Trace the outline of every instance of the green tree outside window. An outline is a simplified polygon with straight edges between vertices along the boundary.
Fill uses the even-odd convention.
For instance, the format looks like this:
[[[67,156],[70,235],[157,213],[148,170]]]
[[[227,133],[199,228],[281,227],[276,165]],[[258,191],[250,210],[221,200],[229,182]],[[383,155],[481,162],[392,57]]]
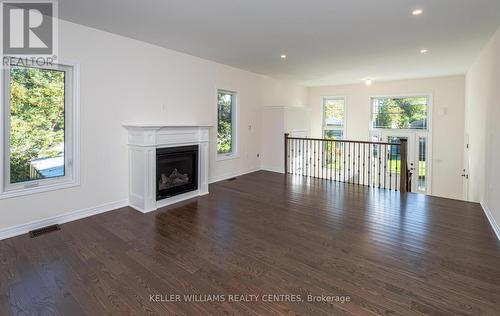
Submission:
[[[217,154],[228,154],[233,152],[233,110],[234,94],[229,92],[219,91],[218,94],[218,114],[217,137]]]

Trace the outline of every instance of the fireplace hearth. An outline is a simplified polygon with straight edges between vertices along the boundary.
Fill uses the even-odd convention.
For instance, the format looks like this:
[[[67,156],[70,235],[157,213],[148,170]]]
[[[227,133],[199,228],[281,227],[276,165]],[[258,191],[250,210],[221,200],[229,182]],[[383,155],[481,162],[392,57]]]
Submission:
[[[162,148],[157,149],[156,156],[156,180],[156,201],[160,200],[184,193],[196,190],[198,189],[198,145],[189,146]]]

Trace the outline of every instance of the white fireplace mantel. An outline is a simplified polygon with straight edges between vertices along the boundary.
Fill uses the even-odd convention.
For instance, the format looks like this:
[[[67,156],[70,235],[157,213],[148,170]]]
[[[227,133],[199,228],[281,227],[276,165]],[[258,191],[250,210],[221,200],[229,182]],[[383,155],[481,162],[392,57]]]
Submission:
[[[198,196],[208,194],[208,173],[209,159],[208,152],[209,132],[210,126],[170,126],[135,124],[123,125],[128,131],[129,161],[129,202],[130,206],[139,211],[144,213],[152,211],[165,206]],[[198,188],[197,190],[174,196],[163,200],[156,201],[156,148],[163,148],[184,146],[186,145],[198,145]]]

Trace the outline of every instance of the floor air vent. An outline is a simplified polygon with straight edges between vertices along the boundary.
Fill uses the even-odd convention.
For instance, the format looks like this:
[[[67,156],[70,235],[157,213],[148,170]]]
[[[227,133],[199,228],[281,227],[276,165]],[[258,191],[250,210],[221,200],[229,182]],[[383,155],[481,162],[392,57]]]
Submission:
[[[234,181],[238,179],[235,177],[227,179],[227,181]]]
[[[30,231],[29,234],[31,238],[37,237],[43,234],[46,234],[54,231],[58,231],[60,230],[60,226],[56,224],[57,225],[53,225]]]

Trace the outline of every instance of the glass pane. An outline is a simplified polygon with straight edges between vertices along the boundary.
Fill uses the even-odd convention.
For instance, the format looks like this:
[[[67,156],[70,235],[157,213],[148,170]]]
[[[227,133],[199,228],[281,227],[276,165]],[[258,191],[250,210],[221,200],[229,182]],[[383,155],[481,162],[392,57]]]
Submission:
[[[427,97],[410,97],[408,98],[372,98],[372,123],[374,128],[401,129],[427,129],[427,114],[428,102]]]
[[[427,141],[426,137],[421,137],[419,138],[418,167],[418,191],[425,192],[426,190],[426,172],[427,166],[426,157]]]
[[[64,105],[65,75],[63,71],[15,66],[10,68],[10,135],[9,139],[10,151],[10,183],[16,183],[47,178],[61,177],[65,175],[64,156],[65,144],[65,110]]]
[[[389,151],[389,161],[388,163],[390,172],[392,173],[399,174],[401,169],[401,157],[400,146],[390,146]],[[401,139],[405,139],[408,140],[408,138],[407,137],[403,137],[389,136],[388,138],[388,142],[392,144],[399,144],[401,143]]]
[[[324,115],[324,127],[344,127],[345,105],[345,99],[324,99],[324,109],[323,107]]]
[[[324,133],[324,138],[329,139],[334,139],[339,140],[343,139],[343,130],[339,129],[336,129],[332,130],[325,130]]]
[[[218,92],[218,126],[217,149],[218,154],[226,154],[232,152],[233,142],[232,143],[233,129],[232,121],[233,113],[233,95],[229,93],[225,92]]]

